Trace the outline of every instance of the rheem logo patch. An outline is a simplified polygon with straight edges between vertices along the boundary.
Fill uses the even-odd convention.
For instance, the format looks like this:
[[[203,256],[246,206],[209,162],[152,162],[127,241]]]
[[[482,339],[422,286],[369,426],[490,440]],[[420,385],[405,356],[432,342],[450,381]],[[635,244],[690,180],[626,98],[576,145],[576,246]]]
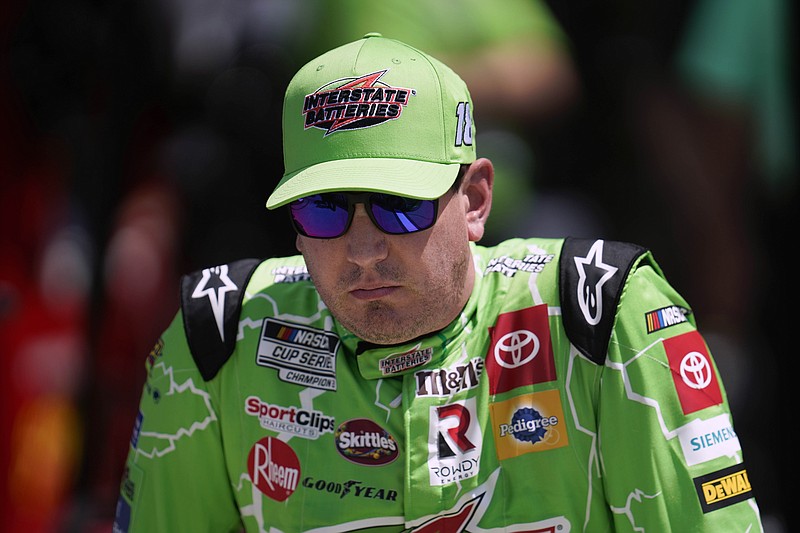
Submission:
[[[300,465],[298,457],[288,444],[274,437],[265,437],[255,443],[248,456],[248,471],[253,485],[266,496],[279,502],[284,501],[296,490],[300,477]]]
[[[539,305],[516,311],[499,315],[495,326],[489,328],[491,342],[486,358],[486,369],[490,386],[490,394],[494,395],[523,386],[556,380],[556,373],[549,328],[548,310],[547,305]]]
[[[711,358],[702,337],[698,331],[691,331],[680,335],[666,339],[663,342],[668,359],[674,383],[683,411],[687,415],[713,405],[722,404],[722,396]]]

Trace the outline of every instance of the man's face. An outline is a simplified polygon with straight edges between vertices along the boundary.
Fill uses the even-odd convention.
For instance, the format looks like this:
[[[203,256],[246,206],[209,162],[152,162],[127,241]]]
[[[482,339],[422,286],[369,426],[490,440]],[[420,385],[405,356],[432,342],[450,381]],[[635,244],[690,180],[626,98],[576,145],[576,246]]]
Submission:
[[[457,192],[449,191],[439,201],[439,218],[432,228],[418,232],[402,235],[391,235],[381,232],[368,217],[363,204],[357,204],[352,224],[343,236],[333,239],[317,239],[297,236],[297,246],[304,257],[310,274],[323,300],[338,321],[360,338],[378,344],[401,343],[445,327],[458,315],[469,297],[474,281],[474,273],[469,245],[472,239],[466,214],[469,210],[470,201],[463,189]]]

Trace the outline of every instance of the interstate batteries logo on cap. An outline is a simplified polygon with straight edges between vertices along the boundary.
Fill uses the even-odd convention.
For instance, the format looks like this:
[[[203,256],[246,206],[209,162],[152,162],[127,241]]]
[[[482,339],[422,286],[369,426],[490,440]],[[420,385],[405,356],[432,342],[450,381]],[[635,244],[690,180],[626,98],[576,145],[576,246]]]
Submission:
[[[311,94],[305,96],[303,110],[305,120],[304,129],[313,127],[324,130],[326,135],[342,130],[350,130],[371,127],[400,117],[404,107],[408,105],[410,96],[415,94],[415,90],[404,88],[392,87],[378,80],[389,70],[387,69],[355,78],[349,78],[333,81],[321,87]]]

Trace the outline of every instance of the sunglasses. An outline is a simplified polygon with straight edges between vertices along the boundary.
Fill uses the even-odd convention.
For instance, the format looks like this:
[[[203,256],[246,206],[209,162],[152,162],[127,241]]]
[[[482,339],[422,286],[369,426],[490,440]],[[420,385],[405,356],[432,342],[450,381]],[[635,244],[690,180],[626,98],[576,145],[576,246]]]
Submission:
[[[304,197],[294,201],[289,205],[292,224],[298,233],[307,237],[325,239],[337,238],[345,234],[351,224],[357,203],[363,203],[369,217],[378,229],[385,233],[394,235],[414,233],[430,228],[436,222],[438,211],[438,199],[430,200],[422,200],[375,192],[351,193],[330,192]]]

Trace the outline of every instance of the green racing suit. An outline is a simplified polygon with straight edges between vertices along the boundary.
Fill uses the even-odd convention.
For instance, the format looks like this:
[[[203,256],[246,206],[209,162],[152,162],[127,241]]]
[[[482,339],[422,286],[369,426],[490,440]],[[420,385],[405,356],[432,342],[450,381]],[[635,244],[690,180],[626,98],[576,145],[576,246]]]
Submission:
[[[490,248],[471,244],[477,282],[462,313],[446,328],[402,345],[380,346],[363,342],[340,325],[321,300],[300,256],[235,262],[196,272],[182,278],[182,306],[145,361],[147,373],[116,508],[115,531],[392,532],[746,531],[762,531],[760,517],[733,423],[724,386],[687,303],[667,282],[649,251],[628,243],[578,239],[513,239]]]

